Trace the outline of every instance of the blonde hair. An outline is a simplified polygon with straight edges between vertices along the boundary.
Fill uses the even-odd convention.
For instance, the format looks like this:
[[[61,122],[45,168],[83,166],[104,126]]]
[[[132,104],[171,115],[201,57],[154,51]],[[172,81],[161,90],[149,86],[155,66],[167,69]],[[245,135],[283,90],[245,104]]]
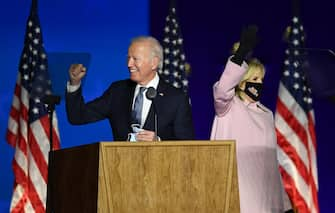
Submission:
[[[235,94],[241,98],[241,94],[242,90],[240,88],[242,84],[249,80],[252,75],[257,71],[261,71],[262,74],[265,75],[265,68],[263,64],[256,58],[253,58],[248,61],[248,69],[246,73],[244,75],[239,83],[235,88]]]

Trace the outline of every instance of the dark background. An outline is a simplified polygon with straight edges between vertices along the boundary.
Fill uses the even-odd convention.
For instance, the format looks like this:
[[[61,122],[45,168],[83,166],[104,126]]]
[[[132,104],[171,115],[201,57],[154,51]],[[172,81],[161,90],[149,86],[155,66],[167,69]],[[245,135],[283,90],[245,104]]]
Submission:
[[[261,41],[254,53],[266,65],[265,89],[261,102],[274,111],[277,97],[277,92],[284,56],[285,44],[282,39],[283,33],[291,18],[291,1],[242,0],[228,1],[219,0],[193,1],[180,0],[177,4],[177,12],[184,40],[186,58],[192,69],[190,79],[190,93],[197,139],[209,139],[211,125],[214,114],[212,91],[212,86],[219,77],[233,43],[238,40],[242,26],[258,24]],[[90,54],[91,61],[85,82],[84,93],[87,101],[101,94],[108,86],[110,82],[127,77],[126,57],[128,44],[132,37],[151,34],[161,40],[169,3],[168,0],[130,0],[126,1],[106,0],[60,0],[55,2],[41,1],[39,11],[46,52],[81,52]],[[25,27],[31,1],[21,0],[1,1],[0,14],[0,60],[1,64],[0,95],[0,151],[0,212],[8,212],[12,189],[13,179],[11,164],[13,150],[4,140],[10,105],[12,100],[20,54],[22,50]],[[333,138],[335,127],[335,103],[321,97],[314,97],[314,103],[318,149],[319,199],[321,212],[334,212],[332,194],[335,190],[333,182],[335,176],[332,164],[335,160]],[[327,48],[335,50],[335,36],[333,12],[334,4],[332,0],[302,1],[301,16],[307,35],[306,46],[316,48]],[[109,141],[113,140],[109,124],[105,121],[82,126],[71,126],[66,120],[64,101],[56,108],[58,118],[62,147],[68,147],[100,141]],[[332,81],[335,77],[329,77]]]
[[[292,17],[292,1],[268,1],[264,0],[248,1],[241,0],[233,1],[220,1],[216,0],[194,1],[181,0],[176,3],[179,22],[184,40],[184,47],[187,61],[191,64],[192,70],[190,77],[190,94],[191,98],[197,137],[199,139],[208,139],[210,135],[210,130],[214,113],[212,90],[212,85],[218,80],[231,49],[233,43],[239,40],[241,28],[250,24],[256,24],[259,28],[260,42],[253,53],[266,65],[266,72],[263,95],[261,101],[274,112],[276,104],[279,83],[286,45],[283,40],[283,34]],[[314,108],[316,120],[316,131],[318,148],[317,152],[319,181],[319,200],[321,212],[333,212],[335,208],[331,196],[335,189],[333,182],[335,176],[332,163],[335,159],[334,153],[333,134],[335,130],[335,103],[323,98],[314,96]],[[313,48],[323,48],[335,50],[335,31],[333,26],[334,20],[333,16],[334,6],[333,1],[327,0],[319,1],[301,1],[300,8],[300,15],[306,34],[306,47]],[[150,28],[152,34],[162,40],[163,32],[169,1],[151,1]],[[327,72],[331,81],[335,81],[335,69]],[[313,70],[314,74],[323,74],[324,70]],[[330,62],[335,63],[335,58]]]

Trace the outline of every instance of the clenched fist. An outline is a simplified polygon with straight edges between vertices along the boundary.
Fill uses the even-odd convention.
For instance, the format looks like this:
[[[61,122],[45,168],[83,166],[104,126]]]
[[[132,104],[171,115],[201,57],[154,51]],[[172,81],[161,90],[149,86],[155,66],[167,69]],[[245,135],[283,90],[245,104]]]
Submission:
[[[86,67],[83,66],[83,64],[72,64],[70,67],[69,71],[70,83],[72,85],[76,85],[80,84],[82,78],[85,76],[86,72]]]

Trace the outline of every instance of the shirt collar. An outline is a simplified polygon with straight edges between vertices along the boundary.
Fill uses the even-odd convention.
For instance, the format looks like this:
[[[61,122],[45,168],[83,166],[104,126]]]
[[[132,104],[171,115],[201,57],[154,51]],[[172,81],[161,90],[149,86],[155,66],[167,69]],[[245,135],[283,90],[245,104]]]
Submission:
[[[242,100],[243,103],[249,108],[250,108],[254,109],[258,111],[259,110],[266,112],[268,112],[268,109],[262,104],[258,101],[256,102],[250,102],[246,100]]]
[[[149,81],[147,85],[144,86],[142,85],[137,84],[135,90],[135,92],[139,91],[140,86],[141,87],[145,87],[147,88],[152,87],[156,89],[156,91],[159,83],[159,77],[157,71],[154,77],[151,81]]]

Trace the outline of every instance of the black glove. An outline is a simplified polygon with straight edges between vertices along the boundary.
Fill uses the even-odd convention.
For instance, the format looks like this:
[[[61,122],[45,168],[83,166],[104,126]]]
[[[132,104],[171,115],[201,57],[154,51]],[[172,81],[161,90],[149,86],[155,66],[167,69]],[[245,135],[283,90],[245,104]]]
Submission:
[[[243,61],[244,60],[245,60],[247,55],[252,51],[258,42],[258,38],[257,34],[258,28],[256,25],[250,25],[242,30],[240,39],[240,43],[239,47],[234,55],[231,60],[235,63],[239,65],[241,65]]]

